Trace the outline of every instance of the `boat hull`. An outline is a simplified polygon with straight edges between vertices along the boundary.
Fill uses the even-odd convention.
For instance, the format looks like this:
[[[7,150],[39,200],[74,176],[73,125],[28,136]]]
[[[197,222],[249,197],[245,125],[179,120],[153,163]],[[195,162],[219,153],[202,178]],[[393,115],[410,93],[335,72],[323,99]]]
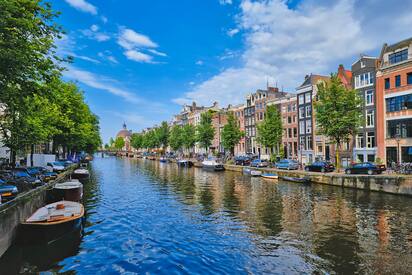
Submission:
[[[221,171],[225,170],[224,166],[219,164],[220,165],[207,165],[203,164],[202,168],[205,170],[210,171]]]
[[[53,188],[53,195],[56,200],[62,200],[78,202],[82,200],[83,194],[83,188],[81,185],[80,187],[68,189],[65,189]]]
[[[85,173],[72,173],[71,178],[73,179],[84,180],[88,179],[90,175]]]
[[[310,180],[306,178],[301,178],[289,177],[285,176],[280,178],[286,181],[292,182],[305,184],[309,184],[310,182]]]
[[[177,165],[180,167],[191,167],[193,166],[193,162],[189,161],[185,161],[187,162],[177,162]]]
[[[278,176],[274,174],[262,174],[262,176],[261,174],[262,178],[269,179],[277,180],[278,178]]]

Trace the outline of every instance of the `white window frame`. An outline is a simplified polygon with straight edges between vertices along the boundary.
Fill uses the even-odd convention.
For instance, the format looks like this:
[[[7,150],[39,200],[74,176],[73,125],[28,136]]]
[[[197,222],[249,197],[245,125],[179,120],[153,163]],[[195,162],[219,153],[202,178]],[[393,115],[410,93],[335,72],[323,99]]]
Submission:
[[[364,141],[364,137],[363,132],[362,134],[358,134],[356,137],[356,148],[363,148],[362,143],[363,139]]]
[[[375,114],[374,110],[366,110],[366,127],[370,128],[375,126]],[[371,118],[370,120],[371,124],[368,123],[369,119],[370,116]]]
[[[310,120],[306,120],[306,133],[308,134],[312,133],[312,121]]]
[[[371,138],[375,139],[375,144],[376,142],[376,137],[374,132],[373,131],[373,135],[368,135],[372,132],[366,132],[366,148],[374,148],[374,147],[371,141],[372,141]]]
[[[312,113],[312,107],[313,106],[309,105],[305,107],[305,116],[307,117],[311,117]],[[310,110],[310,114],[308,114],[308,110]]]
[[[305,94],[305,103],[310,103],[312,99],[312,96],[310,92],[306,93]]]
[[[299,105],[301,105],[305,103],[304,98],[304,94],[300,94],[299,97]]]
[[[299,107],[299,118],[304,118],[305,116],[304,117],[305,112],[305,108],[303,107]]]
[[[304,134],[305,132],[305,122],[304,121],[300,121],[299,124],[299,128],[300,134]]]
[[[366,91],[365,92],[365,106],[369,106],[374,105],[374,91],[372,90],[368,90]],[[368,103],[368,98],[371,98],[371,102]]]

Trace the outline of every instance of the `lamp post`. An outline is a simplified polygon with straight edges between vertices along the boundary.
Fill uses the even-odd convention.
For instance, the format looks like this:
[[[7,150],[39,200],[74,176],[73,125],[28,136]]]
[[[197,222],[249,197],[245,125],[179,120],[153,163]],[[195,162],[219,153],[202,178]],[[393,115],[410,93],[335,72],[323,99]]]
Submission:
[[[397,133],[395,135],[395,139],[397,143],[397,164],[399,165],[401,164],[400,153],[400,144],[401,136],[398,130]]]

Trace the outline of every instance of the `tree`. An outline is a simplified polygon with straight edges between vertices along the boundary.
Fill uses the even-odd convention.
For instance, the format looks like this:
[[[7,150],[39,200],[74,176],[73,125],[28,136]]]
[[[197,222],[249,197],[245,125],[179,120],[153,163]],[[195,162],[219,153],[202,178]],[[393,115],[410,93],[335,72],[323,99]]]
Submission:
[[[189,151],[190,151],[191,148],[193,148],[196,142],[196,128],[191,124],[187,124],[183,126],[181,130],[181,135],[182,143],[183,147]]]
[[[157,128],[157,137],[159,145],[164,149],[165,148],[168,146],[169,132],[169,127],[166,121],[161,122],[161,126]]]
[[[130,142],[131,146],[137,150],[143,147],[143,138],[142,134],[138,133],[134,133],[131,135],[131,139]]]
[[[182,148],[183,144],[183,140],[182,127],[178,125],[174,125],[171,129],[169,143],[172,150],[177,151]]]
[[[227,120],[227,124],[223,127],[221,135],[222,135],[222,142],[225,149],[230,150],[231,155],[233,156],[234,154],[234,150],[235,146],[239,143],[240,139],[244,136],[244,132],[240,130],[239,126],[233,112],[229,112],[228,115]]]
[[[322,134],[328,137],[337,145],[336,156],[336,166],[339,171],[340,163],[340,149],[342,142],[349,141],[351,136],[353,136],[361,125],[362,121],[362,100],[355,89],[346,89],[336,74],[332,74],[331,77],[330,82],[322,82],[317,85],[318,88],[317,99],[314,103],[316,114],[316,119],[319,130],[319,134]]]
[[[112,147],[114,146],[114,139],[111,137],[109,140],[109,146]]]
[[[281,153],[279,151],[280,146],[279,145],[281,141],[282,137],[282,131],[283,133],[281,115],[278,109],[272,105],[268,105],[266,111],[265,116],[262,122],[257,125],[257,141],[262,145],[269,148],[276,148],[277,154]]]
[[[125,143],[124,139],[121,137],[117,137],[114,143],[114,147],[119,150],[120,150],[124,147]]]
[[[215,130],[212,124],[212,112],[208,111],[201,114],[201,117],[199,125],[197,127],[197,140],[203,148],[205,148],[207,152],[209,148],[212,143],[213,137],[214,139]]]

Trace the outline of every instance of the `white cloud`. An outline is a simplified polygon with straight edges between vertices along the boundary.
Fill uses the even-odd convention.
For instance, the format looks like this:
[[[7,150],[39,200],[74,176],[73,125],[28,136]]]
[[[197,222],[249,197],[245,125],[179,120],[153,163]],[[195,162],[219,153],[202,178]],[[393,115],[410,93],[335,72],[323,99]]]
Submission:
[[[231,29],[227,31],[227,35],[231,37],[232,37],[238,33],[239,33],[240,30],[236,28],[232,29]]]
[[[86,56],[77,54],[74,52],[76,49],[76,43],[74,39],[71,36],[67,35],[62,35],[62,37],[54,42],[57,47],[57,55],[60,57],[65,57],[70,56],[76,59],[74,60],[79,59],[83,60],[97,64],[101,62],[93,58]]]
[[[108,18],[107,17],[102,15],[100,18],[105,25],[108,21]]]
[[[99,30],[99,26],[95,24],[94,24],[90,27],[91,31],[95,32]]]
[[[152,56],[148,55],[138,51],[134,50],[128,50],[124,53],[127,58],[134,61],[145,63],[152,63]]]
[[[96,41],[101,42],[107,41],[111,39],[110,35],[109,35],[105,33],[97,31],[100,29],[98,25],[94,24],[88,29],[81,30],[81,33],[85,36]]]
[[[154,49],[148,49],[148,51],[156,55],[163,57],[167,57],[167,54],[156,50]]]
[[[272,82],[276,81],[290,91],[301,84],[305,75],[309,73],[327,74],[337,70],[338,64],[344,63],[349,66],[360,53],[378,53],[382,44],[386,42],[395,42],[410,37],[410,17],[410,11],[412,7],[412,1],[394,0],[390,5],[385,1],[368,0],[360,1],[352,0],[324,1],[310,0],[300,3],[298,7],[294,9],[289,8],[285,0],[273,0],[261,1],[243,0],[240,6],[241,12],[236,17],[238,24],[237,28],[245,33],[245,49],[240,58],[241,65],[226,69],[202,83],[195,85],[187,94],[173,101],[180,103],[196,100],[202,104],[209,104],[217,99],[222,105],[243,102],[245,94],[265,87],[267,78]]]
[[[97,8],[93,5],[84,0],[65,0],[66,2],[74,8],[79,10],[85,12],[95,15],[97,14]]]
[[[199,60],[194,63],[197,65],[202,66],[204,63],[202,60]]]
[[[231,5],[232,4],[232,0],[219,0],[219,3],[222,5]]]
[[[118,40],[118,44],[124,48],[124,49],[129,50],[139,47],[155,48],[159,46],[148,37],[148,36],[138,33],[131,29],[126,29],[121,30]]]
[[[135,94],[121,88],[116,85],[116,81],[110,78],[100,75],[95,74],[91,72],[83,70],[70,66],[67,71],[64,72],[64,76],[72,80],[74,80],[93,88],[105,91],[116,96],[120,97],[129,102],[134,103],[142,103],[142,100],[135,95]]]
[[[99,52],[98,55],[101,58],[109,61],[113,63],[117,64],[119,63],[117,59],[114,57],[110,51],[107,50],[103,52]]]

